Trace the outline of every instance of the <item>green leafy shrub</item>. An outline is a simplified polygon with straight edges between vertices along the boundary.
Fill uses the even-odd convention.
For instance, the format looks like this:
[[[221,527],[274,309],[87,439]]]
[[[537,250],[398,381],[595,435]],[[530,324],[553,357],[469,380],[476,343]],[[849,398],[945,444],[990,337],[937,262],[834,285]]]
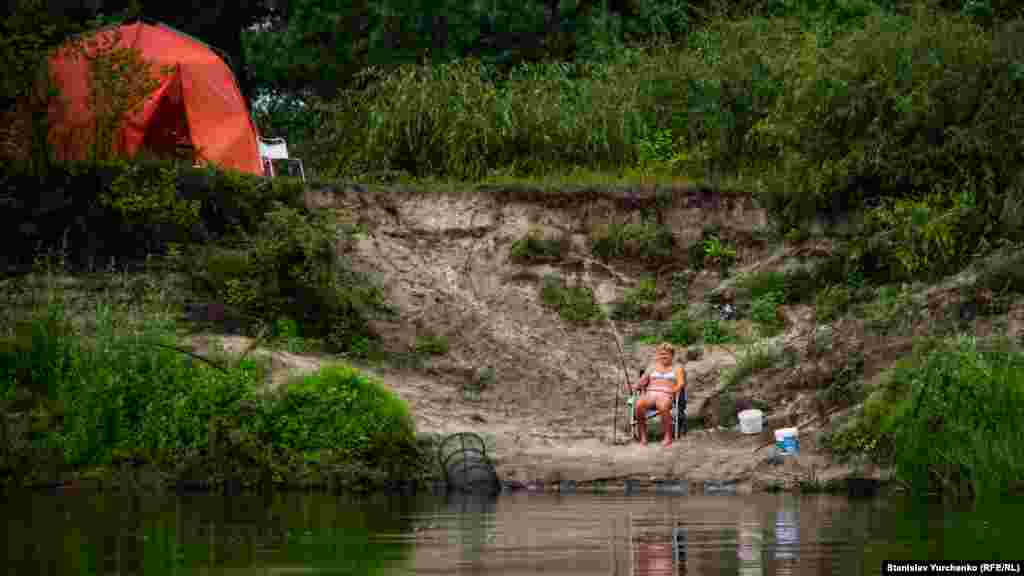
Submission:
[[[995,262],[980,273],[977,282],[978,288],[986,288],[998,294],[1007,292],[1018,293],[1024,293],[1024,251],[1015,250],[997,258]]]
[[[701,338],[701,333],[691,320],[685,309],[675,312],[670,321],[668,329],[664,335],[664,340],[676,345],[681,345],[686,346],[696,342]]]
[[[740,281],[740,286],[748,292],[751,300],[756,300],[762,296],[784,294],[787,292],[787,274],[779,271],[762,271],[747,275]]]
[[[326,366],[315,373],[290,382],[261,415],[256,425],[262,436],[290,449],[305,452],[329,451],[371,462],[386,461],[408,451],[415,439],[414,427],[406,403],[391,392],[380,382],[345,364]]]
[[[785,273],[785,302],[790,304],[808,302],[813,300],[819,286],[819,280],[814,271],[806,267],[799,267]]]
[[[828,287],[817,295],[815,301],[816,312],[819,320],[828,322],[836,319],[848,310],[853,300],[852,292],[848,287],[839,285],[833,285]]]
[[[770,292],[761,295],[754,299],[751,304],[751,317],[753,321],[757,323],[762,335],[766,337],[777,333],[783,328],[783,321],[779,313],[779,307],[782,303],[784,298],[783,293],[779,292]]]
[[[830,382],[824,393],[824,399],[832,404],[852,405],[863,400],[863,384],[860,379],[864,369],[865,358],[862,353],[856,352],[851,354],[847,362],[834,372]]]
[[[254,383],[260,381],[255,363],[240,364],[223,372],[206,365],[190,362],[187,356],[165,346],[174,344],[170,328],[152,322],[139,334],[117,334],[113,313],[109,308],[97,310],[97,336],[91,341],[84,341],[76,334],[55,330],[62,318],[61,308],[51,308],[48,315],[35,319],[31,348],[0,351],[0,382],[9,386],[28,386],[39,377],[47,378],[46,397],[57,403],[59,424],[40,433],[37,439],[40,444],[58,448],[69,465],[105,464],[117,449],[170,453],[204,448],[208,441],[208,423],[216,415],[237,413],[238,402],[251,397]]]
[[[708,266],[718,266],[723,273],[727,272],[730,267],[735,263],[737,256],[736,248],[723,239],[717,226],[704,228],[700,241],[696,242],[687,249],[688,260],[690,267],[696,270],[701,270]]]
[[[988,225],[999,221],[1006,192],[1014,186],[1017,169],[1006,159],[1020,156],[1024,118],[1021,114],[1019,28],[1009,24],[987,34],[965,17],[917,5],[910,16],[876,13],[867,17],[864,25],[823,44],[809,34],[799,49],[783,53],[789,86],[775,101],[774,110],[751,131],[750,142],[770,162],[760,174],[768,204],[778,217],[793,222],[816,212],[842,213],[884,200],[874,214],[880,234],[873,242],[881,265],[865,268],[866,275],[885,274],[878,282],[905,279],[913,275],[946,273],[957,268],[982,244]],[[1007,143],[992,147],[994,140]]]
[[[887,285],[879,288],[876,299],[864,305],[864,313],[867,326],[878,333],[884,334],[910,328],[917,317],[917,306],[914,305],[909,288]]]
[[[546,238],[536,232],[532,231],[512,244],[511,251],[511,256],[518,260],[529,262],[557,261],[563,258],[569,251],[570,243],[568,236],[564,236],[557,238]]]
[[[781,352],[764,345],[756,345],[748,348],[740,359],[736,366],[723,374],[723,383],[727,386],[737,386],[754,374],[772,367],[781,359]]]
[[[66,249],[69,266],[94,271],[96,264],[104,265],[113,259],[119,264],[138,263],[151,254],[160,254],[171,244],[201,243],[222,238],[240,228],[251,233],[276,201],[298,208],[302,207],[304,185],[296,179],[280,178],[269,180],[252,175],[180,166],[171,161],[139,157],[130,161],[74,162],[55,164],[43,173],[35,173],[28,164],[13,163],[0,172],[0,185],[12,191],[11,201],[0,220],[0,241],[36,247],[40,251]],[[27,250],[11,254],[11,266],[29,268],[34,252]]]
[[[592,239],[592,252],[601,259],[635,258],[648,262],[664,261],[671,258],[675,242],[674,236],[669,228],[652,221],[647,221],[640,223],[612,224]]]
[[[430,355],[442,355],[447,354],[449,347],[448,339],[442,336],[427,335],[418,337],[415,348],[418,353]]]
[[[935,489],[983,498],[996,497],[1019,486],[1024,473],[1024,424],[1018,416],[1024,404],[1024,354],[1002,346],[983,348],[975,339],[964,337],[920,355],[917,363],[898,367],[893,375],[894,386],[906,390],[906,396],[889,411],[882,424],[882,431],[891,437],[897,474],[914,489],[923,492]]]
[[[280,206],[269,212],[255,234],[243,236],[232,249],[213,245],[193,249],[193,254],[179,263],[179,268],[191,278],[194,289],[201,294],[208,294],[248,316],[269,321],[282,315],[296,319],[306,334],[324,339],[333,349],[356,352],[359,344],[369,337],[368,319],[371,315],[385,310],[381,291],[366,278],[350,269],[344,259],[338,255],[337,238],[340,232],[325,215],[305,214],[286,206]]]
[[[628,292],[622,300],[615,303],[611,313],[612,318],[618,320],[637,320],[655,304],[657,299],[657,290],[655,278],[643,278],[639,284]]]
[[[546,305],[556,309],[563,319],[572,322],[584,322],[602,318],[602,312],[589,288],[584,286],[567,286],[562,278],[555,275],[546,275],[543,280],[540,292],[541,301]]]
[[[733,342],[736,338],[735,334],[728,325],[716,318],[711,318],[704,321],[701,331],[702,340],[706,344],[715,345]]]
[[[181,480],[197,470],[203,481],[216,482],[230,475],[253,478],[266,471],[281,481],[304,455],[330,453],[355,466],[375,465],[395,470],[419,455],[414,446],[412,422],[405,404],[381,385],[346,366],[330,367],[264,397],[257,394],[264,377],[255,360],[229,360],[217,351],[203,359],[176,346],[173,320],[153,319],[133,329],[121,312],[105,306],[96,309],[95,333],[88,336],[68,329],[60,305],[55,305],[0,342],[0,398],[5,410],[14,406],[10,401],[28,391],[32,414],[38,415],[27,445],[4,451],[0,476],[33,477],[33,461],[55,451],[59,470],[108,467],[124,460],[142,460]]]
[[[713,264],[719,266],[723,271],[728,269],[736,261],[737,255],[736,249],[721,239],[717,236],[711,236],[703,240],[703,245],[705,254],[704,258],[704,262]]]
[[[670,294],[673,313],[683,311],[687,308],[689,299],[689,287],[692,281],[693,275],[692,271],[688,272],[676,272],[671,275],[670,280]]]
[[[313,339],[308,339],[303,336],[299,324],[293,318],[283,317],[274,321],[271,330],[271,337],[284,345],[287,350],[292,353],[299,354],[309,352],[317,346],[318,342]]]
[[[189,230],[199,222],[200,201],[195,200],[186,200],[179,197],[177,186],[177,170],[172,166],[162,166],[154,179],[151,174],[145,174],[138,165],[128,164],[114,180],[109,189],[100,193],[99,198],[102,205],[108,207],[133,224],[150,225],[172,224],[184,230]]]

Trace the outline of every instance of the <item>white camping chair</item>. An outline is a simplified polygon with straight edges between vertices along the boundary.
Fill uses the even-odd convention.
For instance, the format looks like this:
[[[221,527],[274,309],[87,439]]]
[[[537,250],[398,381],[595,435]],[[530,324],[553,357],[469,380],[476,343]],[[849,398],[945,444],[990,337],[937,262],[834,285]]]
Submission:
[[[263,161],[266,173],[270,177],[274,177],[275,173],[273,165],[273,160],[286,160],[297,163],[301,179],[305,181],[304,169],[300,159],[289,157],[286,141],[282,138],[271,138],[267,139],[259,138],[260,155]]]

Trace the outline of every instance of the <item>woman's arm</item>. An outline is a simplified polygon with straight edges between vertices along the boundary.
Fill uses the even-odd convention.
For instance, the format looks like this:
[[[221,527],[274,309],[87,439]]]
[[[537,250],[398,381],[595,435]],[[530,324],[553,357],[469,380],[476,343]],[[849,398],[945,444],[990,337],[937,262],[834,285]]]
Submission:
[[[687,384],[685,380],[685,369],[681,367],[676,367],[676,385],[673,389],[673,394],[677,395],[685,389]]]
[[[650,378],[649,374],[644,374],[636,384],[631,386],[631,390],[641,390],[645,388],[649,385]]]

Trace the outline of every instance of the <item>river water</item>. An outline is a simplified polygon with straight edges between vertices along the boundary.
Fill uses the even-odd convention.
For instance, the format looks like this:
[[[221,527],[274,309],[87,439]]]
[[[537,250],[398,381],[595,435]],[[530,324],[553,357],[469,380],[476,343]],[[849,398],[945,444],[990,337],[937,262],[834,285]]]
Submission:
[[[8,494],[2,504],[7,536],[6,573],[17,576],[106,574],[189,575],[341,574],[350,575],[457,574],[647,575],[708,574],[752,575],[880,574],[883,559],[951,559],[1010,560],[1024,558],[1024,500],[1006,501],[975,509],[922,504],[897,496],[862,499],[822,495],[800,496],[791,494],[721,495],[506,494],[495,499],[428,495],[355,498],[303,493],[231,496],[170,494],[165,496],[67,492]]]

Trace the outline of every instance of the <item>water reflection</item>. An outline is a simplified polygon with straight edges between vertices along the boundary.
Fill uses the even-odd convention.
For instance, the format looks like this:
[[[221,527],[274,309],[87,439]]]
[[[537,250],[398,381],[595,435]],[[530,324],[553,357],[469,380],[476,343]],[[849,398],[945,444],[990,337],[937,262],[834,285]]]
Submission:
[[[979,557],[1007,561],[1017,548],[1016,527],[1024,502],[1002,502],[995,508],[962,511],[908,504],[898,499],[854,500],[828,496],[764,495],[752,496],[587,495],[515,494],[494,498],[462,495],[353,500],[323,495],[293,494],[226,498],[214,495],[149,497],[109,494],[63,496],[27,493],[2,504],[7,535],[6,573],[21,575],[48,574],[217,574],[230,575],[299,573],[367,575],[441,574],[684,575],[878,574],[882,559],[949,559]]]

